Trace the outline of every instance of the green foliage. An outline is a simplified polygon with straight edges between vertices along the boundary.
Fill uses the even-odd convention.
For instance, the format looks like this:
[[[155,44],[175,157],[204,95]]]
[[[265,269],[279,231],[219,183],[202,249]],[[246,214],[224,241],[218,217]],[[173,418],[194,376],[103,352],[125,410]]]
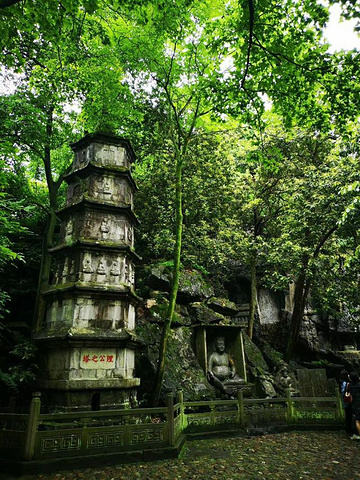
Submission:
[[[0,120],[3,127],[0,149],[2,166],[23,178],[19,195],[14,195],[16,182],[6,185],[0,196],[0,267],[21,258],[31,262],[31,249],[20,239],[19,249],[15,238],[25,236],[24,227],[35,233],[38,241],[44,236],[39,291],[43,289],[50,272],[48,249],[53,245],[57,211],[64,194],[63,177],[73,156],[68,144],[86,131],[105,131],[129,137],[140,154],[134,173],[140,188],[136,206],[141,222],[137,247],[148,263],[173,259],[173,298],[181,262],[186,267],[200,266],[207,271],[223,274],[237,261],[250,266],[253,278],[279,289],[303,276],[319,300],[325,287],[322,303],[327,311],[336,311],[340,299],[355,311],[358,259],[358,128],[349,122],[357,118],[360,93],[358,51],[330,54],[322,32],[330,16],[327,8],[316,0],[290,1],[260,0],[256,2],[178,0],[171,2],[145,0],[101,2],[94,0],[65,0],[61,2],[0,2],[0,63],[20,75],[16,92],[0,96]],[[345,17],[358,18],[359,11],[352,1],[340,0]],[[268,100],[279,117],[265,113]]]
[[[33,385],[36,378],[38,366],[36,360],[37,351],[35,346],[29,340],[20,340],[9,353],[9,364],[7,368],[2,370],[0,368],[0,381],[7,392],[11,394],[23,392],[32,385]]]

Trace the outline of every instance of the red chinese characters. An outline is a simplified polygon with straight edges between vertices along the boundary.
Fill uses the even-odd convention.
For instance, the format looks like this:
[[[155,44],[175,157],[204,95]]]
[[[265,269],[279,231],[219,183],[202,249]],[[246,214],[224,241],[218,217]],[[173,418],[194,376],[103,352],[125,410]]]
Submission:
[[[98,362],[105,363],[113,363],[114,361],[114,355],[101,354],[99,355],[94,354],[92,355],[88,354],[84,354],[82,357],[82,362],[87,364],[90,363],[100,363]]]

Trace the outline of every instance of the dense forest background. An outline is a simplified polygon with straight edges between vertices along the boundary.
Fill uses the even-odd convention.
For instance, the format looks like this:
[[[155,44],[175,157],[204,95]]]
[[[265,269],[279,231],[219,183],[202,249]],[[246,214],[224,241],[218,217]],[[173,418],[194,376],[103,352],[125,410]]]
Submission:
[[[251,281],[250,315],[248,333],[252,337],[257,284],[281,291],[291,282],[296,286],[288,346],[284,348],[287,359],[292,356],[309,291],[318,309],[333,318],[345,314],[357,325],[359,309],[359,196],[360,184],[359,153],[359,54],[357,50],[331,53],[323,33],[329,19],[329,8],[315,0],[232,0],[228,1],[156,0],[65,0],[61,2],[30,0],[0,0],[0,56],[2,80],[11,88],[4,88],[0,97],[1,136],[0,141],[0,338],[8,359],[2,361],[0,379],[15,390],[36,377],[36,360],[29,332],[41,325],[44,308],[41,293],[51,276],[51,259],[47,251],[56,241],[58,230],[56,211],[63,205],[66,186],[62,181],[73,159],[70,144],[90,132],[104,132],[129,138],[138,157],[133,173],[139,189],[135,209],[140,220],[135,249],[144,258],[137,274],[139,293],[144,289],[141,273],[148,264],[163,264],[173,266],[172,288],[160,351],[165,351],[167,338],[174,313],[180,269],[198,269],[219,287],[230,281],[234,264],[246,267]],[[360,9],[353,0],[329,1],[341,5],[344,18],[359,19]],[[163,366],[161,361],[156,383],[161,384]]]

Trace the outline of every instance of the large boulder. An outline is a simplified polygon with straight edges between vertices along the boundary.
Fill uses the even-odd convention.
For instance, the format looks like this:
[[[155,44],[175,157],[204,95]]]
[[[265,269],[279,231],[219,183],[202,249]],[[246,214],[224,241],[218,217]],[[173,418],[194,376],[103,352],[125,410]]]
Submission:
[[[205,325],[216,324],[220,325],[228,323],[228,319],[222,315],[209,308],[205,303],[201,302],[195,302],[188,305],[188,310],[191,316],[193,326],[194,325]]]
[[[177,299],[177,303],[184,304],[200,301],[207,299],[214,295],[214,288],[207,282],[199,271],[186,269],[180,272]],[[148,284],[153,290],[158,291],[170,292],[172,274],[170,266],[157,265],[152,267],[148,279]]]
[[[183,270],[180,274],[179,282],[179,286],[177,300],[179,303],[183,303],[187,304],[193,302],[197,302],[208,298],[215,294],[212,286],[207,282],[199,271],[193,270]]]
[[[206,302],[208,307],[218,313],[225,316],[234,316],[238,314],[239,310],[236,304],[225,298],[214,297],[210,297]]]
[[[146,301],[143,308],[146,310],[146,315],[149,321],[162,324],[166,318],[168,313],[169,303],[168,299],[163,296],[157,296],[159,297],[149,299]],[[191,326],[192,321],[189,315],[187,307],[183,305],[176,304],[175,309],[173,316],[172,322],[172,326]]]
[[[161,266],[153,266],[150,271],[150,273],[147,282],[149,286],[153,289],[162,291],[169,292],[171,287],[171,276],[169,272],[169,267]]]
[[[252,373],[253,373],[257,376],[263,375],[269,372],[269,367],[263,356],[262,352],[260,350],[255,344],[249,337],[249,336],[243,333],[243,340],[246,359],[248,367],[252,369]]]

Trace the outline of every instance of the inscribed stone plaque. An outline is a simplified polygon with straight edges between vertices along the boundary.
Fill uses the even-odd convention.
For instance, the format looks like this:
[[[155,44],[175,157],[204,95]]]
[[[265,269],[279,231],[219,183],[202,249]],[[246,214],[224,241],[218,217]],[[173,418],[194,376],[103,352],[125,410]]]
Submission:
[[[322,397],[329,396],[328,387],[328,382],[326,373],[326,369],[298,369],[297,372],[298,382],[299,386],[300,396],[305,397],[314,397],[318,396]]]
[[[81,349],[80,368],[85,369],[111,369],[115,368],[116,354],[116,349],[87,348]]]

